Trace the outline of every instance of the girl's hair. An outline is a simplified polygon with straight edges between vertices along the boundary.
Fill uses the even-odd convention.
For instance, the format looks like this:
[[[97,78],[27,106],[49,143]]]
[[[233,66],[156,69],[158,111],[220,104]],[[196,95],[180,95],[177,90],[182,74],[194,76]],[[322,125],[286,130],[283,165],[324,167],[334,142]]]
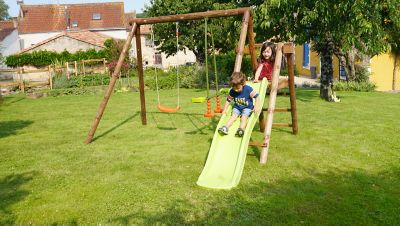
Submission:
[[[230,82],[229,83],[231,87],[233,87],[239,85],[244,85],[246,81],[246,77],[244,73],[240,72],[233,72],[230,78]]]
[[[274,43],[266,41],[267,42],[264,42],[262,46],[260,51],[259,62],[262,63],[260,62],[264,61],[263,53],[268,47],[271,48],[272,53],[270,59],[268,60],[273,62],[275,61],[276,51],[276,47]]]

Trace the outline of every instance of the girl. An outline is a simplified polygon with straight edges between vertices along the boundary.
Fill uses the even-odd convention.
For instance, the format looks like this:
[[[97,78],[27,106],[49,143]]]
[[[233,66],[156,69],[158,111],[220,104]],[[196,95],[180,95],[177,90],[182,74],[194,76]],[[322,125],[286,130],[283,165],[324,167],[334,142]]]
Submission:
[[[272,76],[275,58],[276,55],[275,44],[274,44],[270,42],[264,42],[261,48],[260,54],[258,62],[259,64],[255,74],[255,78],[254,82],[256,82],[260,81],[265,77],[270,81],[272,80]]]

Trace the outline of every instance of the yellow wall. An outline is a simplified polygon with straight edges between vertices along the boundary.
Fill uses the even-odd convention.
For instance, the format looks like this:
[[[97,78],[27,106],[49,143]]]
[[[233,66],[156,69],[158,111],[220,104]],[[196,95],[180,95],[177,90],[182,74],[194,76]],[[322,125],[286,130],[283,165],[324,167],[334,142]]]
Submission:
[[[303,45],[296,45],[295,48],[295,66],[297,71],[300,76],[310,77],[311,75],[310,69],[308,66],[307,68],[303,67]],[[310,66],[315,66],[316,68],[316,73],[319,74],[320,72],[320,58],[319,56],[316,52],[312,51],[310,53]],[[334,79],[338,79],[339,75],[339,62],[338,58],[334,56],[333,59],[333,73]]]
[[[380,91],[387,91],[392,90],[393,71],[394,63],[394,58],[388,54],[382,54],[377,56],[376,56],[371,59],[371,65],[370,63],[371,72],[370,81],[375,83],[377,86],[377,90]],[[398,68],[397,71],[397,78],[396,89],[399,90],[400,88],[400,68]]]

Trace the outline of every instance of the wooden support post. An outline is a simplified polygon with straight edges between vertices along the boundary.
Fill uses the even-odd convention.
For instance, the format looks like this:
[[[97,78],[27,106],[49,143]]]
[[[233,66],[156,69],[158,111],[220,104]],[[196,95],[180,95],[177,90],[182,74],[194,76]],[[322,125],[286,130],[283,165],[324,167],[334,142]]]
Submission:
[[[74,61],[75,75],[76,77],[78,74],[77,61]]]
[[[276,58],[273,71],[271,89],[268,108],[267,119],[265,127],[264,136],[264,144],[260,157],[260,163],[264,165],[267,161],[269,146],[270,140],[273,121],[273,114],[274,112],[277,93],[279,80],[279,76],[280,72],[282,57],[282,51],[283,43],[278,43],[277,45]]]
[[[52,89],[52,78],[51,67],[49,64],[48,68],[49,82],[50,89]]]
[[[294,70],[293,57],[293,53],[288,53],[287,55],[286,53],[288,68],[288,78],[289,82],[290,98],[291,108],[292,126],[292,130],[293,134],[297,134],[298,132],[297,114],[296,101],[296,94],[294,78]]]
[[[246,36],[248,28],[249,19],[250,15],[250,11],[246,11],[243,16],[241,29],[240,36],[238,44],[238,52],[236,56],[234,70],[234,72],[240,72],[241,68],[242,60],[243,56],[243,52]]]
[[[136,28],[136,33],[135,38],[136,42],[137,58],[136,57],[137,63],[137,67],[139,82],[140,99],[141,105],[141,115],[142,125],[146,125],[147,124],[146,113],[145,97],[144,88],[144,79],[143,66],[142,57],[141,42],[140,29],[140,25]]]
[[[89,132],[85,141],[86,144],[90,143],[92,140],[97,128],[105,109],[109,99],[112,93],[122,65],[127,53],[135,31],[138,25],[134,24],[133,25],[125,43],[114,71],[107,90],[102,101],[100,105],[96,116],[94,120],[90,131]]]
[[[68,80],[70,80],[69,67],[69,63],[68,62],[64,63],[66,64],[66,75]]]
[[[248,35],[249,47],[249,51],[251,59],[251,62],[253,74],[255,74],[255,73],[257,69],[257,59],[255,47],[254,33],[253,30],[253,18],[254,17],[250,16],[248,26]]]

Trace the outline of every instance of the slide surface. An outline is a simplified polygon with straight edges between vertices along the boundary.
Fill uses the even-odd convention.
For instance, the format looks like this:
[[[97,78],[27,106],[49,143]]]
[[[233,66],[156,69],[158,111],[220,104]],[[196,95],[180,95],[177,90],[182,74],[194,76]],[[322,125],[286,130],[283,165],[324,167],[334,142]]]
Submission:
[[[258,116],[253,113],[248,120],[244,135],[243,137],[236,137],[235,135],[240,123],[240,119],[237,119],[229,129],[229,135],[221,135],[218,133],[218,129],[225,124],[231,115],[232,107],[230,107],[228,114],[222,115],[215,131],[210,149],[208,155],[206,163],[201,174],[198,179],[197,184],[203,187],[218,189],[230,189],[238,185],[243,171],[246,155],[247,155],[248,145],[254,125],[258,120]],[[264,103],[265,96],[268,85],[267,79],[265,79],[262,82],[256,83],[249,82],[245,84],[252,86],[258,93],[261,103]]]

